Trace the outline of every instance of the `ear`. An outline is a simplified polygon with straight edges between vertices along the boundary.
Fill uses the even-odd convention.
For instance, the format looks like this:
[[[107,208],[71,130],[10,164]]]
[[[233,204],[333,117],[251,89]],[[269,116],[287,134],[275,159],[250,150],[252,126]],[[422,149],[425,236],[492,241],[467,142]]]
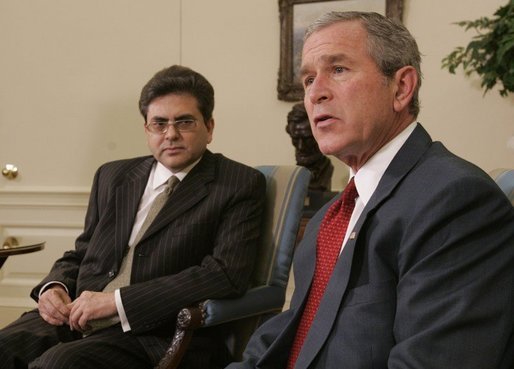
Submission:
[[[396,89],[393,102],[393,107],[396,112],[400,112],[407,108],[411,101],[416,87],[418,82],[418,75],[414,67],[410,66],[404,66],[398,70],[395,74],[394,78],[396,85]]]
[[[213,118],[212,118],[205,122],[206,126],[208,135],[208,139],[207,143],[211,143],[212,141],[213,132],[215,124],[215,122]]]

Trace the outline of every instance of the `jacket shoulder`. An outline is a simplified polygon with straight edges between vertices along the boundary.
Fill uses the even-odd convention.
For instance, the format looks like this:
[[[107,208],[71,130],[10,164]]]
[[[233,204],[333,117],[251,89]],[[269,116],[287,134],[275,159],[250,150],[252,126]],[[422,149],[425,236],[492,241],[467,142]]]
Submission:
[[[135,172],[141,172],[141,176],[148,171],[152,164],[155,159],[151,156],[142,156],[134,158],[118,160],[105,163],[98,168],[96,175],[101,178],[107,178],[112,181],[116,182],[119,180],[123,180],[128,175]]]
[[[217,167],[218,173],[224,178],[230,180],[247,179],[255,177],[259,178],[264,181],[264,175],[258,170],[253,167],[247,165],[226,157],[221,154],[213,154],[213,158],[217,163]]]

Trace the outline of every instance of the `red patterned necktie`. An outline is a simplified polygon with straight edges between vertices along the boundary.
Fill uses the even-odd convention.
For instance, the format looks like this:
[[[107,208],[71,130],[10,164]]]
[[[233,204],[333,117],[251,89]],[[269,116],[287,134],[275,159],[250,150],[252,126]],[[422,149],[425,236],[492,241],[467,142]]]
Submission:
[[[351,215],[355,205],[355,199],[358,195],[355,185],[353,176],[351,180],[347,185],[341,197],[331,205],[324,217],[320,226],[317,241],[317,253],[314,277],[307,301],[294,339],[289,358],[287,368],[293,369],[313,320],[316,314],[319,305],[338,258]]]

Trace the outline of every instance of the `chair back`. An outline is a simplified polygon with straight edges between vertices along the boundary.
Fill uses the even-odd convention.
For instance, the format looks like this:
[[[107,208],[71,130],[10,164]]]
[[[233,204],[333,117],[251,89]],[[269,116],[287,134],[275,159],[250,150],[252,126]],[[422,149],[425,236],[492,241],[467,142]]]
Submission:
[[[254,286],[266,285],[284,288],[284,298],[287,284],[303,208],[311,174],[306,168],[298,166],[258,166],[257,169],[265,175],[267,183],[265,213],[262,227],[261,242],[258,253],[258,261],[253,276],[253,282]]]
[[[256,168],[265,175],[267,183],[265,211],[262,227],[261,240],[258,251],[257,264],[252,277],[252,286],[242,297],[235,299],[207,300],[203,305],[204,326],[216,325],[224,322],[230,324],[228,329],[231,333],[227,336],[226,343],[235,360],[240,360],[247,342],[255,329],[268,319],[282,310],[285,301],[287,285],[295,246],[310,179],[310,173],[306,168],[298,166],[260,166]]]
[[[514,169],[499,168],[494,170],[489,173],[490,175],[495,181],[501,189],[506,195],[514,206]]]

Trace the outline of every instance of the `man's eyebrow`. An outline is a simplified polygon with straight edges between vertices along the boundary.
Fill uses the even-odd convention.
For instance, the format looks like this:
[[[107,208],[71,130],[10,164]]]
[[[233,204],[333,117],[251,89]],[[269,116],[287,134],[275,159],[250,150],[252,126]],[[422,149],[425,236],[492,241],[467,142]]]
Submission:
[[[168,118],[158,115],[156,115],[150,118],[152,119],[150,120],[155,121],[167,121],[168,119]]]
[[[178,120],[186,120],[195,119],[194,115],[189,113],[183,113],[185,114],[180,114],[176,116],[175,116],[173,120],[177,121]],[[170,119],[169,118],[164,116],[158,115],[156,115],[151,118],[154,121],[167,121]]]
[[[186,120],[195,119],[195,118],[192,114],[186,113],[184,114],[182,114],[175,117],[175,121],[182,120]]]
[[[343,53],[338,53],[340,54],[336,54],[324,55],[320,57],[321,62],[326,65],[329,65],[347,60],[349,60],[348,59],[347,55]],[[300,67],[299,74],[300,78],[302,78],[306,75],[310,73],[309,72],[311,68],[307,65],[303,65]]]

